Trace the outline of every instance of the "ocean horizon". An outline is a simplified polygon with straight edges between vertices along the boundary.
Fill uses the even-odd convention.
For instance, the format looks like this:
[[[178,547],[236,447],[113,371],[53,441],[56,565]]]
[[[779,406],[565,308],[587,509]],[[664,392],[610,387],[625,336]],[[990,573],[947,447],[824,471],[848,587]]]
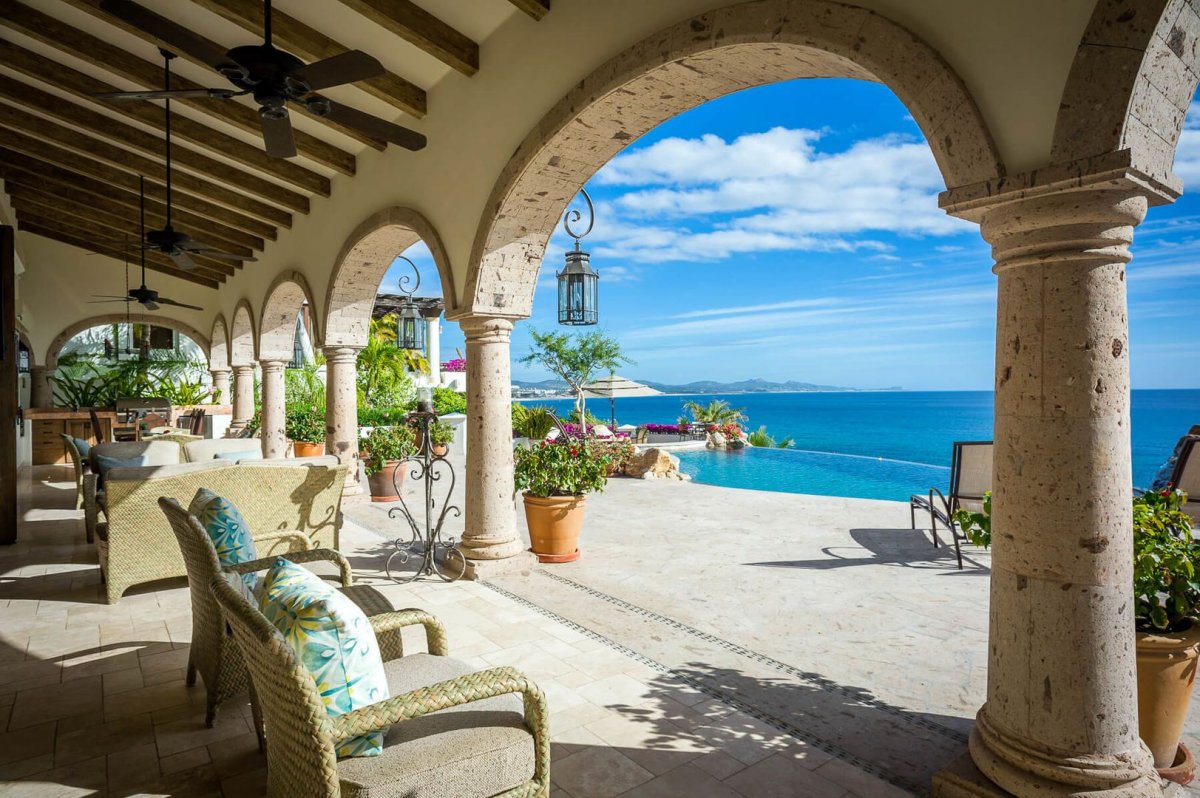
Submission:
[[[836,463],[823,455],[852,456],[897,464],[872,491],[855,488],[852,463],[846,462],[846,489],[830,488],[829,479],[815,486],[808,470],[787,468],[802,458],[781,459],[775,454],[768,463],[757,449],[753,460],[735,460],[688,456],[684,468],[699,481],[727,486],[904,500],[910,492],[926,491],[930,485],[918,484],[934,472],[911,470],[916,467],[942,469],[948,466],[953,441],[992,440],[994,396],[993,391],[865,391],[856,390],[719,394],[670,394],[615,399],[616,424],[673,423],[683,414],[683,403],[696,398],[721,399],[745,411],[748,431],[763,426],[777,440],[791,436],[797,455],[807,454],[807,464],[829,471]],[[1134,486],[1147,487],[1177,441],[1194,424],[1200,424],[1200,389],[1138,389],[1131,391],[1131,437]],[[573,398],[519,400],[548,406],[564,418],[575,407]],[[608,399],[587,399],[588,411],[607,423],[611,419]]]

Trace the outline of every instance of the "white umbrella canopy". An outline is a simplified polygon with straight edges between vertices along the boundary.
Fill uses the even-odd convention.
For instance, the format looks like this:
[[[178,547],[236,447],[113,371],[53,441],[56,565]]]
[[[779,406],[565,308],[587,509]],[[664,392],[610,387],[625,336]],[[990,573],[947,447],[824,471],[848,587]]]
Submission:
[[[661,395],[662,392],[624,377],[614,374],[589,383],[582,388],[585,398],[611,398],[633,396],[648,396]]]

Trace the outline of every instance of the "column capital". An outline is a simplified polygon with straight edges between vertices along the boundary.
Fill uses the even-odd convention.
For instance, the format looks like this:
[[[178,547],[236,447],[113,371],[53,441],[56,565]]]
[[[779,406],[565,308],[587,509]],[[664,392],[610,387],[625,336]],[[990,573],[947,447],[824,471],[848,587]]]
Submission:
[[[342,345],[323,346],[322,350],[327,362],[352,362],[356,361],[358,353],[361,351],[362,347]]]
[[[505,343],[509,341],[514,324],[512,319],[502,317],[480,316],[467,316],[457,320],[465,335],[467,341],[475,343]]]
[[[215,375],[220,374],[226,374],[226,375],[231,373],[231,368],[210,368],[209,371],[210,373]]]
[[[259,363],[260,368],[264,371],[282,370],[286,365],[288,361],[281,359],[261,359]]]
[[[234,374],[243,374],[252,373],[256,366],[255,362],[248,364],[233,365],[231,368]]]

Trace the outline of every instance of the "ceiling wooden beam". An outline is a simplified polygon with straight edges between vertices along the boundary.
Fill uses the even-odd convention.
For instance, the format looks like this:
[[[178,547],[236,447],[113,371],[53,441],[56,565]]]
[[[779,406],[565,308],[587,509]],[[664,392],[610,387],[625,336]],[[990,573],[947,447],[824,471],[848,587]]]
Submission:
[[[16,105],[33,109],[68,123],[92,134],[111,139],[154,157],[162,157],[165,145],[162,138],[82,106],[64,100],[60,97],[0,73],[0,97]],[[309,197],[278,184],[187,148],[179,147],[173,151],[173,163],[191,170],[199,175],[245,191],[265,201],[302,213],[309,213]]]
[[[309,62],[316,61],[346,52],[347,48],[325,35],[277,9],[273,9],[272,16],[273,39],[276,45]],[[425,91],[395,74],[389,72],[382,76],[353,84],[357,88],[419,119],[426,114],[427,100]],[[257,35],[261,38],[264,24],[262,3],[255,0],[194,0],[197,4]],[[79,2],[98,2],[98,0],[79,0]]]
[[[479,46],[466,36],[409,0],[341,0],[342,3],[392,33],[402,38],[466,76],[473,76],[479,69]]]
[[[99,253],[106,256],[119,265],[122,261],[119,255],[85,239],[45,225],[39,219],[18,217],[18,231],[32,234],[73,246],[86,251]],[[217,289],[221,282],[213,278],[179,270],[169,259],[160,255],[148,253],[146,260],[146,270],[162,273],[212,289]],[[98,292],[110,290],[105,288],[98,281],[90,286],[81,286],[80,291]],[[123,286],[111,290],[118,294]]]
[[[141,190],[138,178],[133,174],[119,170],[75,153],[47,144],[25,134],[9,131],[0,141],[0,154],[7,149],[48,164],[61,167],[79,174],[95,178],[109,185],[126,190],[136,196]],[[193,217],[203,223],[201,228],[246,252],[242,254],[251,254],[251,250],[263,250],[264,244],[263,239],[222,223],[215,222],[202,213]],[[189,212],[199,200],[173,192],[172,203],[177,214],[192,216]],[[147,182],[145,186],[147,198],[166,203],[166,187],[155,182]]]
[[[114,167],[161,183],[165,182],[165,166],[162,162],[145,157],[102,140],[86,136],[76,130],[0,102],[0,128],[28,134],[25,138],[39,143],[35,151],[14,146],[15,139],[6,143],[13,147],[43,160],[51,160],[51,148],[58,147],[87,156]],[[206,201],[183,205],[203,216],[260,237],[275,240],[277,236],[276,225],[291,227],[291,214],[219,185],[194,176],[190,173],[175,169],[172,175],[173,185],[177,193],[177,202],[186,201],[183,195]]]
[[[178,52],[176,47],[99,9],[100,0],[63,0],[68,4],[87,12],[109,24],[121,29],[142,40],[173,52],[181,57],[210,71],[215,75],[219,75],[212,66],[201,61],[184,52]],[[387,143],[369,136],[356,129],[343,126],[326,118],[318,116],[309,112],[301,106],[293,104],[292,108],[307,117],[360,142],[381,151],[386,148]],[[228,49],[217,42],[198,36],[195,32],[187,30],[188,35],[192,38],[201,40],[208,46],[222,53]],[[158,18],[159,24],[183,28],[169,19],[142,7],[142,14]],[[247,41],[240,44],[252,44],[261,43],[262,33],[261,27],[257,32],[257,41]],[[226,80],[222,75],[217,86],[225,85]],[[424,109],[424,92],[421,93],[422,107]]]
[[[157,128],[164,127],[164,108],[149,101],[101,102],[92,97],[98,93],[120,91],[118,87],[95,78],[0,38],[0,64],[72,94],[88,102],[100,104],[118,114]],[[293,163],[268,156],[265,151],[183,116],[175,115],[172,119],[173,136],[211,151],[308,192],[328,197],[332,191],[329,178]]]
[[[23,218],[46,229],[53,229],[82,239],[95,241],[99,248],[114,247],[119,251],[122,240],[127,236],[129,241],[136,242],[138,235],[136,225],[131,229],[117,225],[111,225],[93,220],[67,216],[60,213],[47,213],[26,205],[18,212]],[[221,282],[233,273],[228,264],[197,256],[191,256],[197,267],[189,272]],[[134,249],[130,254],[131,261],[139,260],[138,253]],[[162,253],[153,253],[165,258],[164,263],[174,263]],[[186,272],[175,265],[175,274],[181,274]]]
[[[136,193],[128,192],[64,169],[30,159],[20,154],[0,148],[0,173],[6,181],[12,181],[48,193],[63,196],[81,204],[102,203],[136,209],[140,206],[140,197]],[[185,232],[202,231],[214,232],[210,224],[190,213],[174,208],[172,215],[175,226]],[[166,206],[162,203],[147,197],[145,205],[148,209],[165,218]]]
[[[53,197],[39,196],[23,190],[10,193],[10,200],[15,211],[26,211],[43,219],[62,220],[63,225],[80,224],[89,224],[112,230],[117,234],[115,243],[120,244],[122,234],[134,247],[139,241],[139,220],[96,212],[89,207],[62,201]],[[229,276],[235,274],[240,265],[223,259],[196,257],[197,263],[214,274]],[[147,226],[153,224],[147,215]]]
[[[541,20],[550,10],[550,0],[510,0],[512,4],[535,20]]]
[[[120,48],[13,0],[0,0],[0,23],[65,53],[78,56],[111,73],[131,81],[146,89],[158,89],[163,87],[163,63],[144,60]],[[261,134],[261,119],[256,111],[234,100],[205,99],[195,100],[184,99],[175,101],[199,110],[234,127],[257,135]],[[356,160],[355,156],[302,131],[295,130],[294,139],[298,153],[324,166],[349,176],[355,174]],[[172,75],[171,87],[175,89],[192,89],[207,88],[178,75]]]

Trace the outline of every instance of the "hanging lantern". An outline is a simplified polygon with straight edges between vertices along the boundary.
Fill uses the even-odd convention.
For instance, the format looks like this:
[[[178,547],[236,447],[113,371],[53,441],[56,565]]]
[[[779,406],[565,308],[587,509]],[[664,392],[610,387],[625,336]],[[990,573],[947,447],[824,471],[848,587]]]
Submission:
[[[420,271],[411,260],[403,256],[397,258],[406,262],[412,269],[415,277],[402,276],[399,281],[399,288],[406,296],[397,317],[397,346],[404,349],[423,352],[425,348],[425,322],[413,297],[420,284]]]
[[[586,190],[580,190],[588,207],[589,221],[586,230],[577,234],[571,227],[571,222],[577,222],[583,217],[578,210],[570,210],[564,217],[564,229],[575,241],[574,249],[566,253],[566,263],[564,269],[557,273],[558,287],[558,320],[561,325],[579,326],[594,325],[598,323],[598,274],[590,267],[590,255],[581,249],[580,240],[591,232],[594,222],[594,208]]]

